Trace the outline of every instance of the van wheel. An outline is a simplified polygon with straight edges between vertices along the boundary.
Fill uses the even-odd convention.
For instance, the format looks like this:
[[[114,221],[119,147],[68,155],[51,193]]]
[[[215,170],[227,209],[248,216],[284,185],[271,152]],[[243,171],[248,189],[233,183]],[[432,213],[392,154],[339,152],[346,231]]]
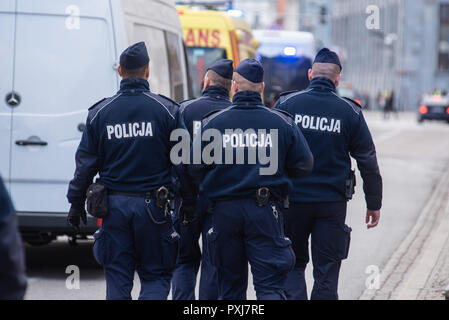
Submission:
[[[425,121],[424,120],[422,117],[418,117],[418,123],[421,124]]]

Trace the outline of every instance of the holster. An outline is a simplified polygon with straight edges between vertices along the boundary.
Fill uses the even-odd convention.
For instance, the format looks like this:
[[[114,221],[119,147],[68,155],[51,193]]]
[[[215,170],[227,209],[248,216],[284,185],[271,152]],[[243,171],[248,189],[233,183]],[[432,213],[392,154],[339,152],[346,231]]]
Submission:
[[[256,192],[256,200],[257,204],[259,207],[263,207],[269,203],[271,195],[270,190],[266,187],[265,187],[258,189]]]
[[[168,188],[164,186],[162,186],[157,190],[155,194],[156,204],[160,209],[165,208],[169,205],[170,199],[170,192]]]
[[[351,170],[350,174],[347,180],[346,181],[345,190],[345,194],[347,201],[352,200],[353,196],[355,193],[356,180],[355,171],[353,170]]]
[[[275,202],[284,210],[288,210],[290,204],[288,195],[282,199],[276,198],[274,198],[274,197],[270,190],[266,187],[262,187],[256,191],[256,196],[255,196],[257,204],[259,207],[263,207],[267,205],[269,203],[274,201]]]
[[[95,183],[92,184],[88,187],[86,195],[87,205],[87,212],[91,215],[95,217],[100,219],[105,218],[108,214],[108,191],[106,187],[102,184],[98,178]]]

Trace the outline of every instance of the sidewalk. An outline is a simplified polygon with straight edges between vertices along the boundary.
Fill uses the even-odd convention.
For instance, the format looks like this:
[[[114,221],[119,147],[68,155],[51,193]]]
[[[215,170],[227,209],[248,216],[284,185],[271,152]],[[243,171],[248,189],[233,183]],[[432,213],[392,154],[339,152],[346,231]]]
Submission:
[[[381,285],[379,290],[366,290],[359,299],[368,300],[443,300],[443,291],[449,286],[449,165],[442,175],[441,179],[415,225],[396,251],[391,257],[383,269],[381,275]]]

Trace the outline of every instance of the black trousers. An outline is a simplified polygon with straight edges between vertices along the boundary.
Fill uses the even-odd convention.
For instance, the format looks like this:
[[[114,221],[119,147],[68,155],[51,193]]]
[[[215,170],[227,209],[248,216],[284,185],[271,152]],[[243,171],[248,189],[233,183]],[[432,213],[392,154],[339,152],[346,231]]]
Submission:
[[[305,279],[305,270],[309,260],[309,238],[311,238],[311,247],[313,267],[314,284],[311,297],[312,300],[338,300],[338,283],[341,261],[348,257],[351,229],[345,223],[347,206],[347,202],[333,202],[331,203],[292,203],[289,210],[285,212],[286,223],[285,227],[286,235],[291,239],[296,257],[295,269],[289,274],[286,284],[286,294],[288,299],[295,300],[306,300],[308,296]]]

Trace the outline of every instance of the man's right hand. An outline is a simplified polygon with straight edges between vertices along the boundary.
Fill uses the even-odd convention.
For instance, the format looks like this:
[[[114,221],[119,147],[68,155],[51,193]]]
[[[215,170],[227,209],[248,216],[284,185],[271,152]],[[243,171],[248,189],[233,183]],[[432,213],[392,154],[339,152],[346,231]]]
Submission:
[[[367,210],[366,219],[367,228],[370,229],[377,227],[379,223],[381,214],[380,210]]]
[[[77,232],[81,231],[80,230],[80,224],[81,220],[83,221],[84,225],[87,225],[87,214],[84,207],[84,204],[72,204],[68,215],[67,220],[68,224]]]

